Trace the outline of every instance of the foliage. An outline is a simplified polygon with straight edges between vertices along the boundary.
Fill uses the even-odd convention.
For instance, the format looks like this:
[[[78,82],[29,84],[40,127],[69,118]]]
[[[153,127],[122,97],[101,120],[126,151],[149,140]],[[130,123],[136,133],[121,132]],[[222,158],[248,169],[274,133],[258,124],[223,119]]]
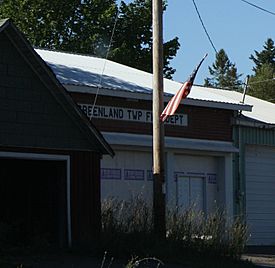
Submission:
[[[211,76],[210,78],[206,78],[205,81],[204,85],[210,87],[217,87],[225,89],[236,89],[236,90],[240,89],[241,82],[239,79],[241,76],[241,74],[238,74],[236,65],[231,62],[228,57],[224,49],[222,49],[216,54],[216,58],[215,63],[212,64],[212,69],[210,66],[209,68],[209,72]]]
[[[255,50],[255,56],[253,55],[250,56],[250,59],[253,60],[253,61],[256,66],[252,68],[254,69],[253,70],[256,74],[258,70],[260,70],[263,65],[268,65],[273,66],[274,70],[275,68],[275,48],[273,40],[270,38],[269,37],[265,43],[264,48],[263,50],[259,52]]]
[[[240,218],[236,218],[233,222],[229,223],[229,221],[226,217],[226,213],[222,210],[218,209],[211,214],[206,216],[202,211],[198,211],[193,205],[187,209],[183,211],[176,209],[169,212],[167,220],[167,239],[169,240],[176,241],[181,244],[184,248],[209,256],[228,256],[239,259],[243,252],[248,238],[247,229],[246,225],[242,222]]]
[[[158,240],[154,235],[152,228],[152,213],[151,208],[141,198],[136,198],[129,201],[119,201],[115,199],[107,200],[102,204],[102,248],[114,255],[122,257],[135,255],[138,256],[157,256],[165,260],[169,259],[171,260],[183,258],[193,258],[197,256],[210,257],[229,257],[235,259],[239,259],[243,251],[247,241],[247,226],[239,219],[235,219],[230,222],[226,219],[226,215],[222,210],[218,210],[207,216],[201,211],[197,210],[194,205],[185,210],[178,208],[174,210],[169,210],[167,214],[166,224],[167,230],[167,236],[165,241]]]
[[[152,0],[136,0],[128,4],[122,2],[118,21],[113,44],[114,48],[111,52],[110,57],[115,61],[150,72],[152,72],[152,18]],[[172,78],[174,71],[176,70],[169,66],[170,62],[176,55],[179,46],[178,37],[164,43],[164,73],[167,78]],[[164,4],[164,11],[166,7]]]
[[[269,101],[275,103],[275,85],[274,72],[274,68],[269,64],[263,64],[257,71],[256,75],[251,76],[248,85],[248,94],[261,99]]]
[[[251,55],[249,59],[252,59],[255,64],[253,68],[254,73],[251,77],[249,81],[249,88],[248,94],[249,94],[258,98],[273,102],[275,103],[275,79],[274,75],[275,71],[275,48],[273,40],[270,37],[265,43],[263,50],[259,52],[255,50],[255,56]]]
[[[152,235],[152,215],[151,210],[143,200],[141,197],[138,196],[129,201],[122,201],[115,199],[108,199],[102,202],[102,230],[101,241],[102,243],[101,248],[110,252],[116,256],[123,257],[126,255],[131,256],[132,254],[141,253],[146,254],[146,247],[142,246],[144,244],[153,246],[154,242]]]
[[[101,57],[105,57],[107,53],[110,40],[115,22],[116,15],[119,8],[116,0],[53,0],[49,1],[45,0],[4,0],[0,7],[0,18],[10,17],[21,31],[25,34],[30,43],[36,47],[95,55]],[[120,63],[150,72],[152,71],[152,15],[151,0],[135,0],[128,4],[122,1],[111,48],[109,58]],[[180,45],[177,37],[165,43],[164,44],[164,73],[167,78],[171,78],[175,70],[170,65],[170,61],[175,57]],[[164,3],[164,11],[166,6]]]

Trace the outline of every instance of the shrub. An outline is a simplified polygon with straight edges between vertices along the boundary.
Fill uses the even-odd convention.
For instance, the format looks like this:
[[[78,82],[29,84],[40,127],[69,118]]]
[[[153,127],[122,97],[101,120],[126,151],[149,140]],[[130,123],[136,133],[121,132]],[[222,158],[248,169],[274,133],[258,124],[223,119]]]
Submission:
[[[152,210],[140,196],[137,196],[128,201],[123,201],[115,199],[110,199],[102,201],[102,226],[101,245],[102,249],[122,257],[126,255],[144,252],[146,249],[153,240],[151,239],[152,233]]]
[[[223,210],[219,209],[207,216],[193,205],[186,209],[177,208],[167,211],[166,226],[166,241],[158,241],[153,233],[152,216],[152,207],[147,204],[141,197],[138,196],[128,201],[123,201],[115,199],[109,199],[102,202],[102,248],[117,255],[124,256],[128,254],[145,255],[156,255],[162,258],[172,257],[179,257],[184,252],[185,257],[197,255],[212,256],[222,257],[227,256],[237,259],[241,256],[247,241],[247,228],[240,218],[237,218],[231,222],[227,218],[226,214]]]
[[[177,241],[182,247],[192,251],[209,256],[229,256],[235,258],[239,258],[243,252],[248,238],[247,227],[239,217],[232,221],[228,219],[224,210],[218,209],[210,215],[206,215],[202,211],[198,211],[194,205],[184,210],[177,209],[168,211],[167,224],[167,238],[173,242]]]

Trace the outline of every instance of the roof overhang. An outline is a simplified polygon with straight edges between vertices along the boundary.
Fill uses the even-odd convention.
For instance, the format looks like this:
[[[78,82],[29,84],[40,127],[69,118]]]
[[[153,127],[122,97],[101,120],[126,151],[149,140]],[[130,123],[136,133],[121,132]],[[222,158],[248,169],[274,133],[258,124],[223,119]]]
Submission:
[[[142,100],[152,100],[152,94],[146,93],[136,92],[132,92],[128,90],[105,88],[91,87],[80,85],[62,84],[70,92],[76,93],[95,94],[99,92],[100,95],[107,96],[127,98]],[[203,107],[223,109],[232,110],[252,111],[252,106],[250,105],[238,103],[227,103],[215,101],[203,100],[189,98],[185,98],[187,99],[182,100],[182,104],[193,106],[198,106]],[[167,102],[171,99],[172,94],[165,93],[164,97],[164,101]]]
[[[234,120],[234,124],[237,125],[247,127],[257,128],[266,129],[275,129],[275,124],[265,123],[267,122],[262,122],[257,120],[253,120],[252,118],[244,116],[240,117],[242,118],[237,118]]]
[[[165,137],[165,149],[178,149],[202,151],[212,152],[227,153],[231,153],[238,152],[238,149],[234,146],[232,142],[218,141],[209,140],[193,139],[182,138],[170,137]],[[148,135],[144,135],[124,133],[106,132],[102,132],[103,135],[108,142],[112,145],[122,145],[129,147],[129,146],[152,147],[152,136]]]

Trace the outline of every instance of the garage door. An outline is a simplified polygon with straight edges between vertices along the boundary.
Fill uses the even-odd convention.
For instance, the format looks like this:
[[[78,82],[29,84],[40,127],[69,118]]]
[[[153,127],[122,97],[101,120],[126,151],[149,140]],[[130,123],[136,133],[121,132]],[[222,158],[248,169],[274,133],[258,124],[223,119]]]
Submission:
[[[152,199],[153,182],[152,177],[152,154],[149,152],[133,151],[124,151],[116,150],[116,154],[114,158],[108,156],[104,156],[102,160],[101,167],[101,196],[102,200],[114,197],[118,199],[127,200],[132,198],[138,196],[148,201]]]
[[[251,237],[247,244],[254,245],[275,245],[275,147],[253,146],[248,146],[246,150],[246,207],[247,221]]]
[[[222,176],[219,175],[219,168],[222,174],[222,168],[219,167],[219,161],[217,157],[197,155],[177,154],[175,156],[173,164],[174,168],[174,185],[170,182],[168,190],[168,198],[171,198],[179,208],[183,208],[183,209],[195,206],[199,210],[205,211],[208,214],[213,212],[217,209],[217,204],[223,204],[223,199],[219,197],[223,196],[223,186],[221,180]]]

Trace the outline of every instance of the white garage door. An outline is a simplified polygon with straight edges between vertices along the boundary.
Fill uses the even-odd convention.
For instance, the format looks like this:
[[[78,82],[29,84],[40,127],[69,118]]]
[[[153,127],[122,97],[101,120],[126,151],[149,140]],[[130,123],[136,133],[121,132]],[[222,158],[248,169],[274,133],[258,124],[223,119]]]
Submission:
[[[255,146],[248,146],[246,150],[246,207],[247,221],[251,237],[247,244],[254,245],[275,245],[275,147]]]
[[[217,209],[217,204],[222,204],[223,200],[219,197],[223,195],[223,186],[221,181],[223,177],[223,170],[219,166],[219,159],[215,157],[209,156],[198,155],[176,154],[173,162],[174,170],[174,174],[175,180],[173,180],[174,186],[172,183],[172,179],[168,189],[168,198],[175,199],[175,204],[183,209],[192,207],[195,205],[198,210],[201,210],[208,214],[213,212]]]
[[[123,200],[128,200],[134,197],[138,196],[146,200],[150,201],[152,198],[153,183],[152,176],[152,155],[150,152],[132,151],[128,151],[116,150],[114,159],[109,156],[104,156],[101,163],[101,196],[102,200],[113,197]]]

